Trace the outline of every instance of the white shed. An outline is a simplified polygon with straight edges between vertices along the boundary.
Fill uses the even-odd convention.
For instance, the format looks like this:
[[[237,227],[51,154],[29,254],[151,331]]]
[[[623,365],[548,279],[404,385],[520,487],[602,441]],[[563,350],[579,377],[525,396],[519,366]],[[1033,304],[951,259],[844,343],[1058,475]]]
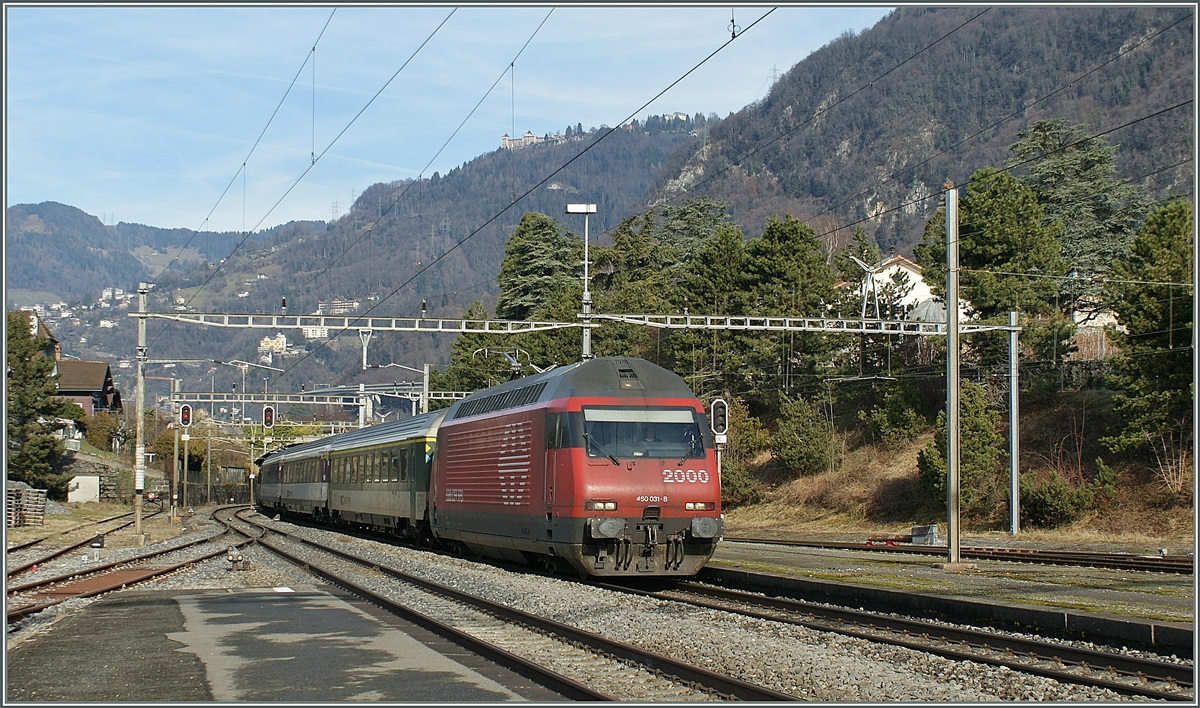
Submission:
[[[100,502],[100,475],[79,475],[71,479],[68,485],[68,502],[77,503]]]

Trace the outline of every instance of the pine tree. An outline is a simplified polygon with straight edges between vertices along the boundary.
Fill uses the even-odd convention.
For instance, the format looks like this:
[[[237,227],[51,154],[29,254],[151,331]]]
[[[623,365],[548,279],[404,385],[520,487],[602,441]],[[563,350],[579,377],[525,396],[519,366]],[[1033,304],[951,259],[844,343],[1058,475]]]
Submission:
[[[1136,236],[1128,258],[1112,265],[1106,299],[1121,326],[1110,331],[1121,353],[1113,362],[1115,373],[1111,382],[1120,391],[1113,406],[1120,415],[1117,431],[1103,440],[1111,451],[1142,451],[1153,457],[1155,471],[1173,494],[1189,492],[1193,475],[1193,410],[1194,392],[1193,369],[1193,252],[1194,218],[1190,201],[1179,199],[1152,212]]]
[[[579,242],[569,239],[562,231],[558,223],[544,214],[529,212],[524,215],[507,243],[497,280],[501,291],[496,306],[496,316],[501,319],[518,320],[530,319],[543,306],[553,293],[574,285],[576,264],[581,258]]]
[[[701,243],[682,271],[680,281],[673,294],[674,310],[680,314],[733,316],[746,314],[748,299],[741,287],[747,259],[743,235],[735,226],[720,226],[714,234]],[[741,348],[736,343],[742,334],[723,330],[680,330],[670,338],[670,351],[680,373],[691,381],[693,390],[703,397],[716,397],[732,391],[739,391],[745,363]]]
[[[827,305],[834,300],[834,274],[822,251],[822,245],[812,229],[789,214],[782,219],[769,219],[760,238],[749,242],[746,247],[746,268],[742,286],[749,298],[748,314],[799,317],[818,317],[825,314]],[[757,333],[739,339],[747,355],[745,371],[760,373],[748,375],[749,403],[763,411],[777,412],[782,396],[792,389],[797,381],[807,381],[830,366],[832,347],[825,336],[817,333]]]
[[[973,174],[959,203],[959,233],[960,296],[970,304],[970,314],[984,322],[1006,323],[1009,310],[1034,317],[1021,334],[1021,342],[1032,349],[1040,360],[1066,356],[1072,329],[1062,312],[1058,286],[1067,269],[1060,255],[1059,222],[1045,223],[1042,210],[1031,190],[1006,173],[988,167]],[[923,269],[923,278],[935,294],[944,296],[946,267],[945,212],[944,206],[926,225],[922,243],[914,249],[914,255]],[[1003,362],[1007,356],[1007,342],[995,337],[978,337],[971,344],[985,363]]]
[[[1138,223],[1148,208],[1137,186],[1116,179],[1115,149],[1100,138],[1089,137],[1082,125],[1067,127],[1064,119],[1040,121],[1018,133],[1019,141],[1010,147],[1013,156],[1008,161],[1009,166],[1025,165],[1024,184],[1031,188],[1044,210],[1043,224],[1061,224],[1061,254],[1073,276],[1063,282],[1063,300],[1087,312],[1098,312],[1100,304],[1098,276],[1126,255]]]
[[[66,460],[63,442],[53,434],[66,427],[65,420],[83,420],[83,410],[77,405],[57,397],[57,378],[54,374],[55,360],[45,354],[49,341],[47,337],[31,334],[31,320],[28,311],[8,311],[7,326],[7,474],[9,479],[25,482],[35,488],[46,489],[52,498],[64,499],[69,478],[60,472]]]

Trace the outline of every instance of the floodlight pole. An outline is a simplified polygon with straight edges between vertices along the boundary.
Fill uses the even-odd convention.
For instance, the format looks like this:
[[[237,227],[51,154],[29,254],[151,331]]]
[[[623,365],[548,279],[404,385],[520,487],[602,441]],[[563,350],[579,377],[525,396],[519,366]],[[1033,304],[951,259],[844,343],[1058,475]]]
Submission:
[[[566,204],[566,214],[583,214],[585,223],[584,242],[584,265],[582,303],[583,323],[582,346],[582,360],[592,359],[591,344],[591,297],[589,289],[589,259],[588,246],[589,242],[588,225],[588,219],[590,214],[596,213],[597,204]]]

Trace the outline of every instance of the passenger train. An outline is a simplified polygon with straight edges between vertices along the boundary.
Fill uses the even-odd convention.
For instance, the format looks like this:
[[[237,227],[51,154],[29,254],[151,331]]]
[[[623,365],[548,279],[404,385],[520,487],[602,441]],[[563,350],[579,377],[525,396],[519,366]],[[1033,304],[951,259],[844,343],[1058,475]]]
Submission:
[[[442,410],[275,450],[260,458],[255,500],[263,510],[306,517],[323,524],[371,529],[487,557],[538,565],[588,576],[692,576],[708,563],[723,532],[720,479],[713,442],[703,407],[680,376],[639,358],[599,357],[478,391]]]

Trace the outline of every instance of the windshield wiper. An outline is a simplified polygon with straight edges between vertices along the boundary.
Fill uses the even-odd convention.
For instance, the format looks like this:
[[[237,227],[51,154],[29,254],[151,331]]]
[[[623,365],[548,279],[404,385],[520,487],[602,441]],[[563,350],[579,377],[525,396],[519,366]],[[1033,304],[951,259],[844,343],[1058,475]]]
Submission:
[[[688,436],[690,440],[689,448],[680,459],[677,465],[682,465],[684,461],[696,451],[697,445],[697,439],[694,433]]]
[[[620,466],[620,464],[617,458],[600,447],[598,443],[594,442],[591,437],[587,432],[583,432],[583,436],[588,446],[592,448],[612,461],[614,465]]]

